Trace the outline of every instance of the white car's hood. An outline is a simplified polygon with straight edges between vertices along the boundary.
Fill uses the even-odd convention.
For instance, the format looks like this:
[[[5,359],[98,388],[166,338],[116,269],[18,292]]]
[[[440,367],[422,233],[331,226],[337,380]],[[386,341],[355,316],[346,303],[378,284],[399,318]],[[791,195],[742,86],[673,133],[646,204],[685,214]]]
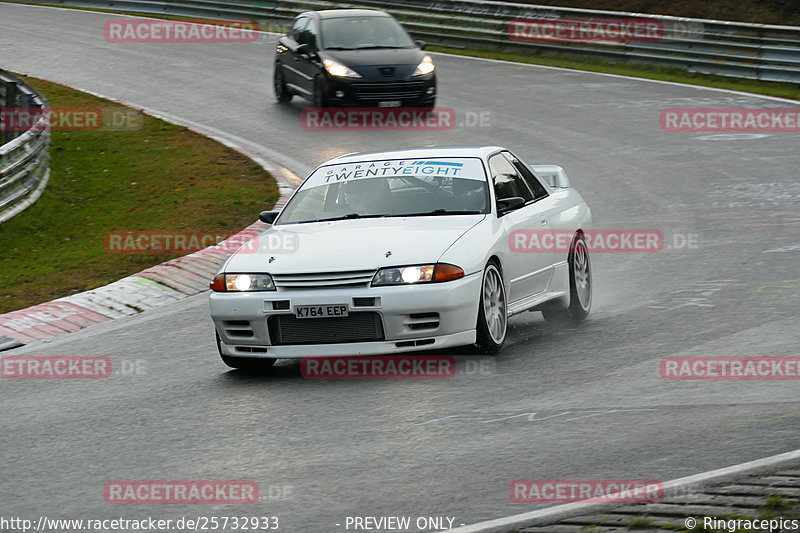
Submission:
[[[225,272],[257,272],[280,273],[325,272],[375,269],[385,266],[431,263],[436,261],[454,242],[472,227],[484,220],[485,215],[449,215],[445,216],[394,218],[372,218],[274,226],[231,257],[225,268]]]

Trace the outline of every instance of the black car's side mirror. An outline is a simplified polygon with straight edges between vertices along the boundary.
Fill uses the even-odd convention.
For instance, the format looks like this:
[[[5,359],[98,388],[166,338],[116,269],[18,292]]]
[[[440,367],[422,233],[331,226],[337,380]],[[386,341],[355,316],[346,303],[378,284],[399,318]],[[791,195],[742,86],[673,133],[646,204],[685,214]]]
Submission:
[[[302,55],[310,56],[313,54],[313,50],[311,46],[309,44],[305,43],[304,44],[300,44],[296,49],[296,53]]]
[[[524,198],[520,197],[510,197],[506,198],[497,200],[498,215],[502,215],[519,208],[525,205],[526,202]]]
[[[280,211],[264,211],[259,214],[259,220],[267,224],[272,224],[277,217]]]
[[[421,50],[424,50],[426,48],[427,44],[425,41],[421,40],[416,40],[415,43]]]

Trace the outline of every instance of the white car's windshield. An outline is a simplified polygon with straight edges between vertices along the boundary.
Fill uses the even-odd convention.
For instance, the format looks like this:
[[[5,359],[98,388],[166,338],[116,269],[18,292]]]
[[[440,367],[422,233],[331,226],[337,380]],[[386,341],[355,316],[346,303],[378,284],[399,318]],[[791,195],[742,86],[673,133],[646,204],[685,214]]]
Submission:
[[[355,163],[322,167],[313,173],[284,209],[277,223],[285,224],[354,218],[480,214],[489,212],[488,189],[482,165],[478,159],[438,160],[410,160]]]
[[[414,47],[415,43],[395,19],[390,17],[354,17],[350,18],[342,18],[322,19],[322,49],[337,49],[341,50],[375,48],[405,48]]]

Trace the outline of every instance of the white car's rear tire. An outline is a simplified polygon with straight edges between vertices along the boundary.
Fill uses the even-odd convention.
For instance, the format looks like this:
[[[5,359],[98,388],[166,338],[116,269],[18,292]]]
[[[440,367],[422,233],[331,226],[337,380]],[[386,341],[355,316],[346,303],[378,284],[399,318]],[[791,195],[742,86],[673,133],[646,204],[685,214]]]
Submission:
[[[582,233],[576,233],[573,239],[568,258],[570,293],[568,307],[547,306],[542,309],[542,313],[547,321],[554,322],[564,322],[569,321],[576,322],[584,320],[590,312],[592,300],[592,282],[591,263],[588,248]]]

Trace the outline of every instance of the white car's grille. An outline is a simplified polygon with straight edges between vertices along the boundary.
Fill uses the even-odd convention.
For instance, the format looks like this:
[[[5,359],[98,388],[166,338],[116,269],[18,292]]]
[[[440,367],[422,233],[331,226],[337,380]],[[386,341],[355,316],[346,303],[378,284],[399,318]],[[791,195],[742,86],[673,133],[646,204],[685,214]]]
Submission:
[[[360,287],[367,286],[373,278],[376,270],[361,270],[357,271],[290,274],[273,274],[272,277],[277,288],[315,288],[338,287]]]
[[[348,317],[331,317],[308,319],[299,319],[292,315],[273,315],[268,318],[268,326],[271,340],[274,345],[298,345],[380,341],[384,340],[383,324],[380,315],[375,312],[351,312]]]

